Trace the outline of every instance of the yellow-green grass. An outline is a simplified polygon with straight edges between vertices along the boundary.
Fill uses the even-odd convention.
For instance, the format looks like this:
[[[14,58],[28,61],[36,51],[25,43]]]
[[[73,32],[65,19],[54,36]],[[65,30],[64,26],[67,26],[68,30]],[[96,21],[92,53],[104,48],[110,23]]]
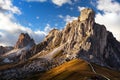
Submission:
[[[75,59],[73,60],[72,60],[68,62],[66,62],[61,65],[50,70],[46,72],[34,74],[35,75],[31,74],[33,75],[27,77],[25,80],[87,80],[92,77],[97,76],[101,76],[103,75],[111,79],[112,80],[120,80],[120,72],[116,71],[100,66],[93,64],[92,65],[93,67],[97,73],[97,74],[93,72],[90,65],[85,61],[81,59]],[[15,67],[16,66],[20,66],[25,64],[28,63],[32,62],[32,60],[30,61],[25,62],[21,63],[23,62],[16,64],[11,64],[0,66],[0,70],[11,68]]]
[[[91,68],[89,64],[85,61],[81,59],[76,59],[72,60],[61,65],[55,68],[51,69],[51,70],[46,72],[41,75],[37,75],[36,78],[35,76],[33,77],[39,80],[87,80],[92,77],[97,76],[102,76],[103,78],[103,75],[111,79],[112,80],[120,80],[120,73],[117,71],[116,71],[103,67],[93,64],[92,65],[95,70],[97,73],[94,73]],[[27,80],[31,80],[30,78]]]
[[[87,64],[84,60],[76,59],[75,59],[69,62],[67,62],[49,71],[45,73],[41,76],[40,77],[39,79],[42,80],[85,80],[90,77],[93,76],[98,75],[93,72],[92,71],[90,67],[89,68],[89,64]]]
[[[120,71],[111,70],[111,69],[99,66],[95,64],[92,64],[92,65],[97,73],[101,74],[105,76],[106,76],[112,80],[120,80]]]

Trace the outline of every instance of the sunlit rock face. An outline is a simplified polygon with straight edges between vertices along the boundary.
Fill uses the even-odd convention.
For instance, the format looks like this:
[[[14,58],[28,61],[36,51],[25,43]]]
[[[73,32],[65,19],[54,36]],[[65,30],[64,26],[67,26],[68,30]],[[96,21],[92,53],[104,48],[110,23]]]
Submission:
[[[94,20],[95,14],[95,13],[92,9],[86,8],[87,9],[83,9],[81,12],[81,14],[79,18],[80,21],[90,20]]]
[[[58,29],[53,29],[46,37],[43,42],[36,46],[31,52],[31,54],[41,53],[42,55],[46,57],[46,54],[48,57],[49,52],[52,51],[57,51],[54,49],[58,48],[62,51],[61,56],[60,56],[55,59],[63,58],[61,59],[71,58],[69,59],[75,58],[77,57],[82,58],[90,62],[93,62],[100,65],[105,66],[116,69],[120,69],[120,51],[119,46],[120,48],[120,43],[114,38],[111,32],[107,31],[105,26],[97,23],[95,23],[95,12],[91,9],[87,8],[87,9],[82,10],[79,17],[78,16],[78,20],[75,20],[70,23],[67,24],[65,28],[61,31],[57,30]],[[45,44],[44,46],[41,44]],[[32,52],[35,51],[36,49],[36,52]],[[68,54],[69,56],[69,57],[67,56]],[[54,53],[55,55],[55,52]]]
[[[114,37],[111,32],[107,31],[105,26],[103,25],[101,25],[95,22],[94,18],[95,16],[95,12],[91,9],[85,9],[81,11],[80,15],[77,20],[75,20],[70,23],[68,23],[64,29],[60,31],[58,29],[54,29],[49,32],[49,33],[42,42],[36,45],[35,44],[33,38],[32,40],[28,34],[21,33],[17,42],[14,48],[14,50],[6,54],[6,58],[3,60],[7,62],[11,61],[23,61],[21,62],[27,61],[26,63],[18,65],[17,67],[6,70],[0,72],[0,78],[1,80],[8,79],[23,79],[26,75],[37,72],[45,71],[62,64],[65,62],[75,58],[81,58],[89,62],[103,66],[108,67],[112,69],[120,70],[120,44]],[[33,46],[29,48],[28,45],[32,45]],[[12,53],[12,57],[11,55]]]

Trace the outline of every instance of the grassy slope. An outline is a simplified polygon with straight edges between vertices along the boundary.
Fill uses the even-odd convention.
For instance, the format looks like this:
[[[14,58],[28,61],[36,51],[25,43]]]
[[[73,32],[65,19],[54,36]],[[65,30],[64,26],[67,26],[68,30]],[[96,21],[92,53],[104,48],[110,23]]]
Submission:
[[[42,75],[41,79],[46,80],[54,79],[55,80],[61,80],[71,78],[69,79],[73,80],[73,78],[76,80],[80,78],[83,78],[84,75],[86,75],[86,73],[90,75],[89,76],[93,75],[93,73],[91,73],[91,69],[87,66],[89,65],[87,64],[82,60],[73,60],[67,63],[65,63],[62,65],[53,69]],[[81,63],[81,65],[78,64]],[[73,77],[68,77],[71,76]]]
[[[92,64],[94,68],[97,73],[102,74],[106,76],[112,80],[120,80],[120,71],[117,71],[111,70],[107,68],[103,67],[93,64]]]
[[[74,60],[67,62],[55,68],[54,68],[47,72],[42,74],[43,75],[33,75],[35,76],[27,79],[30,80],[36,79],[37,80],[37,79],[42,80],[87,80],[92,77],[97,76],[98,76],[99,73],[100,74],[99,77],[101,74],[104,75],[112,80],[120,80],[120,73],[115,71],[113,71],[109,69],[105,68],[95,65],[92,66],[95,68],[95,69],[98,74],[97,74],[94,73],[91,69],[90,65],[86,62],[83,60],[78,59],[74,59]]]
[[[26,79],[24,80],[39,80],[37,79],[44,80],[86,80],[91,77],[94,76],[98,76],[96,75],[101,74],[111,79],[112,80],[120,80],[120,72],[114,71],[107,68],[103,67],[93,64],[91,65],[93,66],[95,70],[98,74],[95,74],[91,69],[90,65],[86,62],[83,60],[77,59],[73,59],[75,60],[72,60],[61,65],[57,67],[52,69],[49,71],[42,74],[42,73],[35,74],[30,76]],[[22,64],[22,65],[26,63],[29,63],[27,62],[23,63],[19,63],[14,65],[12,64],[1,66],[0,65],[0,70],[6,69],[17,66]]]

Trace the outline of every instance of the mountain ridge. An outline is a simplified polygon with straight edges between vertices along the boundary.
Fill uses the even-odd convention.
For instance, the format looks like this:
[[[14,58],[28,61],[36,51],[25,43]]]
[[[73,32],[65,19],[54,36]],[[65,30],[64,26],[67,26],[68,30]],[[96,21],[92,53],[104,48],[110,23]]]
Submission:
[[[26,52],[30,50],[34,45],[35,47],[35,43],[34,40],[27,34],[29,33],[21,33],[19,36],[18,40],[13,48],[7,51],[7,50],[2,52],[4,53],[1,55],[2,60],[1,63],[5,63],[18,62],[21,60],[25,60],[27,59],[23,58],[23,57],[28,55],[25,55]]]
[[[38,44],[33,46],[23,53],[19,55],[19,59],[17,56],[18,62],[19,63],[14,63],[14,66],[11,62],[9,67],[4,68],[6,65],[2,65],[1,67],[4,69],[3,72],[0,72],[0,76],[2,76],[0,79],[14,79],[14,78],[18,79],[22,79],[26,77],[26,75],[29,76],[34,73],[41,73],[45,71],[49,71],[49,70],[67,62],[70,61],[77,59],[82,59],[88,62],[89,63],[93,63],[99,65],[101,68],[106,67],[112,70],[120,70],[120,51],[119,46],[120,48],[120,43],[116,40],[112,33],[106,30],[106,27],[95,22],[95,13],[92,9],[86,8],[81,11],[81,15],[79,16],[77,20],[71,21],[73,22],[68,23],[64,29],[60,31],[57,29],[55,29],[51,30],[42,42]],[[17,48],[22,48],[21,46],[19,47],[19,45],[24,37],[18,39],[18,47],[14,47]],[[73,68],[76,67],[80,68],[79,67],[79,66],[72,64],[70,65],[74,65]],[[76,61],[77,63],[80,61]],[[23,43],[22,47],[24,45]],[[62,69],[61,67],[60,71]]]
[[[63,55],[58,57],[63,58],[65,58],[65,55],[74,58],[79,57],[91,62],[93,62],[100,65],[109,67],[113,69],[120,69],[120,51],[119,46],[120,48],[120,43],[114,38],[111,32],[107,31],[104,25],[102,25],[95,23],[94,16],[95,18],[95,12],[91,9],[88,8],[83,10],[82,9],[80,17],[78,17],[78,20],[74,20],[73,22],[67,24],[65,28],[61,31],[55,29],[49,32],[49,33],[41,44],[42,44],[46,43],[46,46],[41,50],[37,52],[32,53],[31,51],[31,54],[36,54],[39,58],[42,54],[43,58],[46,54],[48,54],[57,47],[59,47],[62,45],[64,45],[62,49],[60,49],[64,52],[60,55]],[[36,47],[41,45],[38,44]],[[39,53],[37,54],[35,53]],[[114,43],[116,44],[113,44]],[[34,51],[34,48],[33,49]],[[40,56],[39,54],[40,53]]]
[[[18,40],[15,45],[14,47],[15,49],[20,48],[27,47],[25,46],[31,45],[29,46],[34,46],[35,44],[34,40],[31,38],[30,37],[28,34],[29,33],[21,33],[19,36]]]

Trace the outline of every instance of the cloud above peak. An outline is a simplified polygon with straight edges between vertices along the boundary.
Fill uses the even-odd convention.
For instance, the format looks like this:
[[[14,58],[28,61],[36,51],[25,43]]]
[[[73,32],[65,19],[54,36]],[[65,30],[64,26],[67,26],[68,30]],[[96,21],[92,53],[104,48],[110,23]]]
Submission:
[[[68,15],[64,16],[62,15],[58,15],[59,18],[63,19],[66,23],[66,24],[73,21],[73,20],[77,20],[78,17]]]
[[[36,43],[38,43],[42,41],[49,31],[50,30],[53,28],[49,27],[51,26],[47,24],[45,27],[45,30],[41,31],[41,30],[34,31],[33,32],[31,28],[23,26],[20,24],[16,22],[16,18],[15,18],[14,14],[20,14],[22,13],[19,8],[13,5],[12,0],[0,0],[0,47],[1,45],[4,46],[14,46],[21,32],[22,33],[27,33],[34,39]],[[28,24],[29,26],[29,23]]]
[[[108,0],[98,0],[97,3],[96,7],[98,7],[96,8],[104,13],[102,14],[99,13],[97,14],[96,15],[95,21],[98,23],[105,25],[109,31],[111,31],[113,34],[117,39],[118,40],[120,40],[120,30],[119,32],[120,28],[120,21],[119,23],[120,19],[120,3],[116,2],[118,1]]]
[[[78,11],[80,11],[86,8],[87,7],[84,7],[78,6]]]
[[[97,8],[102,11],[112,13],[112,12],[119,13],[120,11],[120,3],[119,3],[114,0],[98,0],[97,3]]]

